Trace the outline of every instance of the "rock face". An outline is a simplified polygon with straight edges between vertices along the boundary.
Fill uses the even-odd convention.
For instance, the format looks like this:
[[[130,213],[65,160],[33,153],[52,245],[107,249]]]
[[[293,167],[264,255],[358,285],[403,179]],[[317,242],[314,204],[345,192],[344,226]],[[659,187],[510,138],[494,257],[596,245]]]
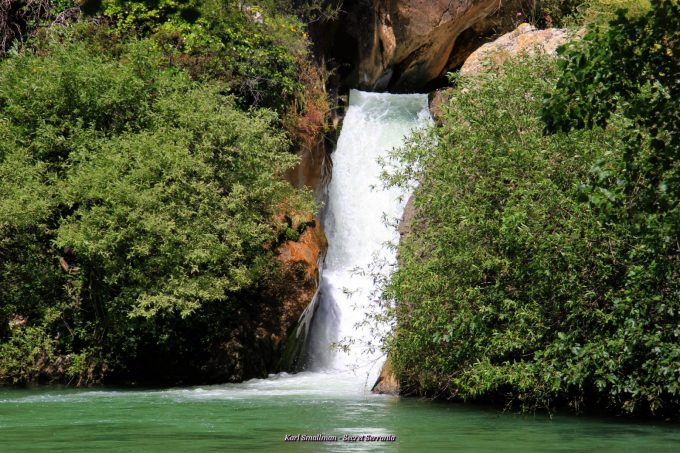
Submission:
[[[412,225],[413,217],[415,213],[414,197],[412,194],[407,201],[398,228],[399,233],[402,238],[408,235],[412,232]]]
[[[383,91],[400,92],[421,90],[448,70],[460,65],[464,59],[479,43],[479,38],[500,27],[500,18],[508,16],[507,12],[517,0],[505,1],[501,12],[499,0],[356,0],[343,3],[343,13],[334,23],[326,23],[313,33],[317,46],[317,51],[338,62],[344,85],[372,91]]]
[[[281,347],[279,369],[286,371],[297,371],[301,364],[301,360],[310,322],[315,308],[320,280],[320,272],[327,249],[327,240],[318,220],[309,217],[304,220],[307,225],[297,241],[286,241],[277,248],[277,258],[282,264],[290,279],[290,286],[282,301],[282,316],[280,322],[282,329],[280,336],[276,341],[285,340]]]
[[[276,248],[276,255],[286,275],[286,288],[281,288],[274,297],[280,304],[281,314],[279,325],[281,329],[275,336],[278,358],[275,371],[298,371],[301,367],[309,326],[317,305],[320,274],[327,248],[327,240],[318,219],[313,219],[311,215],[301,215],[297,213],[282,214],[278,220],[287,222],[290,230],[299,233],[299,239],[285,241]],[[291,136],[294,148],[300,160],[298,164],[285,173],[284,178],[295,187],[311,189],[317,202],[322,204],[332,170],[332,161],[330,157],[332,135],[337,130],[334,116],[337,109],[331,108],[331,103],[337,102],[337,96],[326,91],[325,79],[319,65],[309,61],[301,66],[301,75],[304,87],[302,107],[295,107],[283,118],[283,122]]]
[[[393,367],[389,355],[382,368],[379,376],[371,391],[378,394],[385,394],[398,395],[400,391],[400,385],[393,371]]]
[[[286,172],[285,179],[297,188],[307,187],[313,190],[314,196],[318,203],[322,201],[327,183],[330,177],[331,169],[331,162],[323,136],[313,138],[315,141],[311,145],[302,147],[298,150],[297,154],[300,158],[300,162],[294,167]]]
[[[296,340],[295,329],[299,319],[313,300],[318,288],[320,267],[326,252],[326,238],[318,222],[309,215],[289,215],[289,227],[301,232],[298,239],[285,241],[279,244],[274,251],[276,259],[281,263],[281,272],[272,273],[260,292],[252,295],[253,302],[232,313],[238,324],[224,332],[224,336],[216,344],[204,346],[209,352],[210,360],[203,364],[202,382],[238,382],[255,377],[263,378],[272,373],[291,370],[282,359],[286,354],[291,339]]]
[[[389,355],[383,365],[379,376],[371,390],[373,393],[398,395],[400,391],[400,387],[399,382],[395,374],[390,356]],[[398,229],[401,239],[409,235],[413,232],[412,224],[415,211],[414,196],[410,195],[401,218]]]
[[[558,47],[575,38],[581,36],[582,32],[573,33],[563,29],[552,28],[543,30],[539,30],[527,23],[523,23],[513,31],[504,35],[492,42],[483,45],[471,54],[460,69],[460,74],[465,76],[487,71],[492,71],[496,69],[512,56],[524,53],[533,53],[540,51],[548,55],[555,55]]]

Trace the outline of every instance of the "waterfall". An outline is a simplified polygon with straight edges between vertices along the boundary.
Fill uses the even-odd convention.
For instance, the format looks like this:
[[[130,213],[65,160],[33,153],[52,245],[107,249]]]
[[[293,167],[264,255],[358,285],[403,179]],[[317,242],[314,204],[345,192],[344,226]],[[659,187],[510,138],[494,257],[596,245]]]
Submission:
[[[389,242],[396,243],[398,236],[396,229],[386,225],[385,219],[397,219],[401,217],[408,194],[395,188],[387,190],[383,188],[380,178],[383,169],[378,160],[386,158],[393,148],[401,146],[412,131],[431,122],[426,94],[404,94],[370,93],[352,90],[337,147],[333,154],[333,175],[328,188],[323,224],[329,242],[320,289],[320,305],[314,318],[309,347],[308,369],[356,375],[368,380],[377,375],[381,365],[380,352],[367,349],[367,343],[377,340],[368,327],[359,325],[376,308],[371,295],[375,292],[374,275],[359,275],[356,270],[366,270],[373,263],[381,261],[394,263],[395,251],[384,245]],[[331,343],[349,344],[349,351],[331,348]]]

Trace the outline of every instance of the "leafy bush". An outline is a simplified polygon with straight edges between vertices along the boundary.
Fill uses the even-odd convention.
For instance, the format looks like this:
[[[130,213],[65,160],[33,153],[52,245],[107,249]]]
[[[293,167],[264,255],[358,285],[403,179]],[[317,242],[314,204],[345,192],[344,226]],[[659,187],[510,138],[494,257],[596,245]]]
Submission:
[[[167,22],[184,23],[195,23],[200,17],[199,9],[201,1],[153,0],[106,0],[102,2],[91,2],[93,6],[92,14],[99,12],[99,8],[103,9],[104,15],[112,19],[118,33],[127,34],[139,32],[146,33],[154,31],[159,25]],[[95,3],[102,3],[101,7]]]
[[[181,3],[174,0],[165,0],[158,2],[112,0],[105,3],[103,12],[113,23],[113,33],[119,36],[137,35],[154,38],[174,64],[189,70],[193,77],[202,80],[219,79],[227,83],[238,96],[242,106],[266,107],[273,108],[280,112],[284,111],[302,88],[298,75],[300,66],[308,57],[308,42],[304,27],[294,16],[281,14],[275,8],[265,9],[255,5],[249,6],[241,5],[231,1],[199,0]]]
[[[650,215],[656,216],[654,222],[669,223],[659,229],[670,233],[679,229],[680,177],[677,160],[680,147],[679,128],[680,65],[675,57],[680,50],[680,5],[672,0],[654,1],[652,10],[643,17],[629,19],[622,12],[605,33],[591,33],[580,43],[563,53],[561,72],[556,91],[547,98],[542,116],[550,132],[607,125],[612,113],[618,109],[628,120],[624,153],[620,155],[623,168],[600,168],[600,181],[596,184],[594,196],[600,196],[608,211],[618,210],[618,222],[626,216],[643,216],[635,220],[640,233],[651,220]]]
[[[608,27],[608,23],[616,18],[618,10],[625,10],[628,17],[635,17],[643,15],[651,8],[650,0],[586,0],[579,4],[564,21],[566,25],[585,26],[592,29],[597,28],[604,28]]]
[[[142,40],[123,45],[117,58],[93,52],[88,45],[58,43],[36,54],[25,54],[5,60],[0,67],[0,130],[6,139],[0,145],[0,283],[3,299],[0,305],[0,381],[21,382],[40,376],[94,382],[110,371],[136,377],[148,372],[151,379],[178,364],[168,379],[206,378],[210,349],[231,341],[247,341],[234,333],[244,326],[256,326],[274,310],[268,284],[277,285],[280,273],[272,257],[271,246],[286,230],[275,218],[283,206],[303,212],[313,208],[308,194],[294,189],[280,177],[297,159],[288,152],[289,140],[275,125],[278,117],[270,111],[241,112],[223,84],[194,82],[182,71],[168,67],[152,41]],[[47,350],[41,373],[35,373],[35,355],[23,353],[32,346]],[[244,372],[260,374],[267,371],[261,366]],[[218,379],[230,379],[226,370]]]
[[[578,10],[584,7],[588,0],[545,0],[538,3],[529,4],[538,6],[538,15],[537,19],[547,23],[544,25],[553,26],[563,26],[572,17],[577,14]]]
[[[648,12],[650,5],[650,0],[546,0],[539,2],[524,1],[519,3],[521,10],[520,19],[528,19],[533,23],[541,28],[560,27],[586,27],[591,29],[607,27],[608,22],[616,18],[618,10],[626,10],[626,14],[632,17],[638,16]]]
[[[415,191],[414,233],[400,244],[400,267],[390,280],[385,297],[396,299],[397,328],[389,344],[395,368],[406,392],[462,399],[503,402],[531,409],[569,404],[574,410],[607,410],[631,413],[676,414],[680,404],[679,304],[677,258],[659,254],[645,269],[630,251],[646,242],[628,223],[610,221],[584,200],[583,182],[590,180],[593,163],[617,161],[626,142],[628,121],[619,110],[612,110],[608,126],[546,136],[539,112],[543,97],[550,94],[560,73],[555,64],[537,59],[505,65],[500,74],[458,79],[441,126],[400,153],[410,171],[393,176],[393,184],[415,177],[422,183]],[[671,233],[673,244],[678,242],[677,231]],[[664,280],[663,290],[654,285]]]

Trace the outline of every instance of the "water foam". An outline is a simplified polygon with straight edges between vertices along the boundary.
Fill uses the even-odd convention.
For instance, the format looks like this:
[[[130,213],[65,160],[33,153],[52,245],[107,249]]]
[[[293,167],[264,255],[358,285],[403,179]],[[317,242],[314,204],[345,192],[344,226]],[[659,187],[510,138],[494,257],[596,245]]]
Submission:
[[[336,150],[333,154],[333,176],[328,188],[328,198],[323,225],[329,242],[321,285],[321,303],[314,322],[311,338],[311,369],[332,369],[347,376],[351,372],[356,376],[355,383],[361,378],[372,384],[383,362],[382,354],[369,345],[380,339],[381,333],[373,331],[364,321],[376,309],[374,301],[375,271],[363,274],[356,269],[365,270],[377,262],[395,263],[395,250],[384,245],[398,242],[398,231],[386,223],[386,219],[394,220],[401,217],[408,194],[398,188],[384,189],[380,177],[383,170],[379,160],[386,159],[393,148],[401,146],[414,129],[423,127],[431,122],[426,95],[418,94],[399,95],[384,93],[369,93],[351,90],[349,104]],[[333,349],[330,345],[339,342],[350,346],[348,351]],[[378,272],[384,274],[390,271],[387,267]]]

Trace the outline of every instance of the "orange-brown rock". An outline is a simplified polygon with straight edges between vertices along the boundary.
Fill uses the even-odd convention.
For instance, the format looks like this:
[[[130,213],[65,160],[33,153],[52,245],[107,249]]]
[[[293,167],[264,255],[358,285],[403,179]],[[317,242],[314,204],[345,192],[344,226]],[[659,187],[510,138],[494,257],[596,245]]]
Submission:
[[[288,285],[280,294],[279,298],[281,305],[279,325],[282,329],[279,334],[272,338],[282,356],[280,363],[283,371],[293,371],[300,365],[299,360],[304,348],[305,337],[300,337],[298,329],[303,313],[314,300],[318,290],[320,279],[320,271],[327,248],[327,240],[318,220],[309,218],[305,219],[306,226],[297,241],[286,241],[277,248],[277,259],[282,263],[285,277],[288,281]]]
[[[388,356],[381,370],[381,372],[371,391],[378,394],[385,394],[398,395],[400,391],[400,387],[398,379],[396,377],[390,357]]]
[[[318,220],[313,220],[310,215],[307,221],[307,225],[297,241],[286,241],[279,246],[277,250],[277,259],[282,262],[285,266],[298,266],[303,265],[306,277],[315,288],[318,281],[319,275],[319,265],[325,254],[327,247],[327,240]]]
[[[522,0],[511,0],[501,3],[497,0],[357,0],[343,4],[343,13],[334,23],[325,25],[314,33],[317,49],[330,59],[336,60],[345,85],[373,91],[403,92],[421,90],[433,81],[463,62],[465,57],[491,33],[508,29],[508,21],[500,19],[510,16],[515,4]]]
[[[542,52],[547,55],[555,55],[558,47],[582,35],[583,32],[571,32],[567,30],[554,28],[539,30],[527,23],[523,23],[513,31],[504,35],[492,42],[483,45],[471,54],[460,69],[460,74],[465,76],[487,71],[492,71],[496,69],[512,56],[526,53],[531,54],[537,52]]]

